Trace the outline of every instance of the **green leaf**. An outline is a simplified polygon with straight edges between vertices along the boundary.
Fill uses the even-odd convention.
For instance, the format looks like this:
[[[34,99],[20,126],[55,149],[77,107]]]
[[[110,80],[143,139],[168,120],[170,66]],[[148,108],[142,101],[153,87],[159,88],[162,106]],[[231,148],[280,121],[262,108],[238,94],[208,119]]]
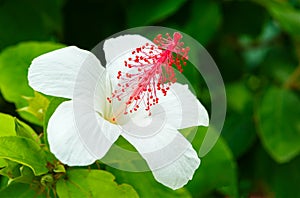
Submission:
[[[19,112],[26,112],[32,115],[40,121],[40,123],[43,123],[45,112],[49,104],[49,100],[44,96],[41,94],[37,92],[34,92],[34,97],[22,97],[28,102],[28,106],[18,109]]]
[[[141,172],[143,173],[135,172],[127,172],[120,170],[115,169],[108,167],[108,170],[113,173],[116,177],[118,182],[124,182],[129,184],[134,187],[135,191],[136,190],[140,197],[147,198],[158,197],[171,198],[169,197],[187,198],[191,197],[187,190],[183,188],[175,191],[168,188],[157,182],[154,178],[151,172]]]
[[[196,171],[193,177],[192,181],[189,182],[186,187],[191,193],[195,197],[207,197],[212,191],[218,190],[222,192],[230,197],[237,197],[237,180],[236,165],[231,152],[221,137],[220,137],[215,145],[209,153],[201,159],[201,165]],[[203,140],[206,133],[202,130],[206,128],[200,128],[197,133],[195,138],[193,142],[193,146],[198,150],[201,145]]]
[[[0,137],[5,136],[14,136],[16,135],[15,128],[15,122],[13,117],[9,115],[1,113],[0,114]]]
[[[114,182],[114,176],[110,173],[105,171],[99,170],[90,170],[76,169],[72,169],[67,172],[66,177],[59,180],[56,187],[57,193],[60,197],[70,197],[74,198],[89,197],[95,197],[99,198],[104,197],[126,197],[130,198],[135,197],[139,197],[135,191],[132,187],[127,184],[123,184],[119,185]]]
[[[22,183],[26,183],[31,184],[34,178],[34,174],[32,170],[28,167],[27,166],[23,166],[15,162],[7,160],[7,164],[9,164],[4,168],[0,170],[0,174],[9,178],[7,185],[11,185],[13,183],[17,182]]]
[[[252,102],[252,96],[250,92],[244,84],[239,82],[240,83],[235,83],[227,84],[226,87],[226,92],[228,107],[236,112],[240,112],[241,113],[244,111],[248,104]]]
[[[17,136],[19,136],[34,140],[36,142],[39,144],[41,143],[39,138],[38,136],[32,128],[26,124],[20,121],[16,118],[14,119],[15,123],[15,129]]]
[[[190,17],[187,23],[184,28],[184,30],[196,39],[203,45],[205,45],[211,40],[218,29],[221,23],[222,17],[220,8],[218,3],[217,3],[213,1],[201,1],[195,0],[191,2],[190,11]]]
[[[19,42],[27,40],[48,40],[52,37],[53,33],[59,34],[62,28],[61,15],[62,1],[58,0],[53,1],[51,0],[46,0],[42,2],[35,0],[12,0],[8,1],[1,1],[0,8],[0,39],[1,37],[0,46],[0,50],[9,45],[13,45]]]
[[[20,176],[21,175],[20,170],[21,165],[16,162],[11,161],[4,159],[6,161],[6,165],[5,168],[4,168],[0,170],[0,174],[9,178],[10,179],[12,179]]]
[[[44,152],[43,151],[39,146],[37,143],[30,139],[29,139],[22,137],[13,136],[9,137],[0,137],[0,158],[2,158],[10,160],[24,165],[30,167],[33,171],[36,176],[44,174],[48,172],[48,170],[46,167],[47,163]]]
[[[186,1],[187,0],[170,0],[158,1],[154,3],[151,1],[140,1],[136,0],[133,2],[131,2],[131,4],[127,6],[126,11],[127,9],[127,17],[128,25],[132,27],[137,26],[148,25],[162,20],[166,18],[176,12]]]
[[[53,50],[64,47],[62,46],[64,45],[55,43],[47,42],[25,42],[12,47],[6,48],[0,55],[0,89],[4,97],[7,101],[15,103],[18,109],[28,106],[27,101],[22,97],[33,97],[34,93],[33,89],[29,87],[27,78],[28,68],[34,58],[40,55]],[[19,112],[22,117],[27,120],[33,123],[41,125],[41,122],[36,118],[30,114],[25,112]]]
[[[37,187],[34,185],[24,184],[20,183],[16,183],[11,185],[10,185],[6,188],[0,191],[0,197],[7,198],[42,198],[46,198],[46,195],[41,193],[37,193]]]
[[[264,6],[269,12],[279,23],[283,30],[284,30],[292,35],[299,36],[300,32],[300,10],[297,10],[292,7],[288,2],[281,1],[267,0],[253,0],[256,2]]]
[[[277,162],[282,163],[287,162],[296,156],[300,153],[300,119],[299,121],[300,113],[300,101],[297,95],[296,95],[291,91],[283,89],[272,87],[265,93],[260,105],[258,108],[259,134],[262,143],[267,151]]]

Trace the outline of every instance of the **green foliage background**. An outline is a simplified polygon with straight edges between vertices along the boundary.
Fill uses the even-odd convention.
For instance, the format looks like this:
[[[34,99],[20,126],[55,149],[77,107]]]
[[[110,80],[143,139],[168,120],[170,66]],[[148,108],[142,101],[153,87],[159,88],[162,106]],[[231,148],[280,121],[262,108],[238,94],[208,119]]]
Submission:
[[[113,1],[91,0],[82,1],[78,0],[0,0],[0,197],[138,197],[280,197],[288,198],[300,197],[299,185],[300,181],[300,97],[300,0],[253,0],[249,1],[193,0],[167,0],[161,1],[117,0]],[[131,173],[117,170],[100,163],[87,167],[68,167],[58,162],[48,149],[43,127],[61,100],[36,93],[27,85],[27,70],[33,58],[43,53],[69,45],[75,45],[88,50],[93,48],[98,42],[115,33],[128,28],[147,25],[163,26],[177,29],[192,36],[205,46],[218,65],[225,82],[228,102],[228,111],[222,135],[214,148],[202,159],[202,163],[192,179],[184,188],[173,191],[156,182],[151,173]],[[184,73],[195,87],[201,87],[196,94],[209,110],[209,95],[205,89],[205,84],[198,81],[200,74]],[[199,129],[192,146],[199,148],[206,131],[205,127]],[[182,130],[183,134],[188,135],[189,130]]]

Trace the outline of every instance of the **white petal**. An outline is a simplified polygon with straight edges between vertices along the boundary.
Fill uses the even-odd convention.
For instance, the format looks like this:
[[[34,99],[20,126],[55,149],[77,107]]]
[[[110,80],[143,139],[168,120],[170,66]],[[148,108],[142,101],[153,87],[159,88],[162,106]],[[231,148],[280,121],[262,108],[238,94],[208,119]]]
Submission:
[[[111,38],[105,41],[103,47],[107,64],[108,64],[122,55],[126,53],[130,52],[136,48],[146,44],[148,41],[148,43],[152,43],[151,41],[146,38],[139,35],[123,35],[115,38]]]
[[[73,98],[73,92],[77,79],[80,74],[82,67],[85,66],[91,72],[85,72],[92,75],[86,76],[86,79],[100,75],[104,70],[99,61],[91,52],[77,48],[77,47],[72,46],[50,52],[42,55],[34,59],[31,64],[28,73],[29,85],[34,89],[45,94],[55,96],[67,98]]]
[[[188,128],[194,126],[208,126],[209,120],[208,114],[205,108],[188,88],[188,85],[183,85],[178,83],[174,83],[171,87],[166,96],[163,96],[159,91],[158,93],[159,101],[159,105],[154,106],[152,109],[152,117],[157,117],[155,116],[164,117],[169,125],[171,125],[178,129]]]
[[[158,132],[154,132],[153,136],[149,136],[149,134],[144,134],[144,131],[139,131],[139,137],[136,132],[136,134],[130,134],[127,132],[122,133],[122,136],[130,142],[138,151],[146,161],[153,173],[156,180],[165,185],[173,189],[179,188],[186,184],[192,177],[195,171],[198,167],[200,163],[200,159],[198,158],[197,154],[193,149],[191,145],[179,132],[171,126],[166,125]]]
[[[197,155],[196,151],[191,147],[186,150],[181,156],[172,163],[162,168],[157,169],[152,171],[153,174],[156,180],[165,185],[173,189],[174,190],[178,189],[184,186],[190,179],[191,181],[193,176],[195,172],[195,170],[199,167],[200,163],[200,160]]]
[[[124,61],[133,56],[131,52],[137,48],[142,46],[146,44],[146,43],[153,44],[151,41],[146,38],[139,35],[124,35],[106,40],[103,46],[105,54],[106,62],[106,69],[111,79],[113,89],[117,88],[117,84],[121,82],[118,78],[117,80],[118,71],[122,71],[123,74],[127,73],[127,71],[132,70],[129,73],[133,73],[132,69],[130,69],[124,65]]]
[[[92,164],[96,160],[104,156],[113,143],[119,136],[119,128],[103,119],[90,108],[84,105],[79,104],[75,104],[71,101],[67,101],[62,103],[53,114],[49,121],[47,131],[50,148],[51,152],[61,161],[66,164],[72,166],[76,165],[80,166]]]

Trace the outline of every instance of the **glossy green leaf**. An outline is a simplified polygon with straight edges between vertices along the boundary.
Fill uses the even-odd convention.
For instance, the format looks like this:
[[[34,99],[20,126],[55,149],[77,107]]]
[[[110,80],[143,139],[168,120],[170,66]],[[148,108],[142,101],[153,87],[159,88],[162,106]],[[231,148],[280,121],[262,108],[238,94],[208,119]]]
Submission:
[[[135,0],[133,4],[133,2],[129,5],[127,7],[127,17],[128,25],[132,27],[135,26],[149,25],[149,24],[160,21],[166,18],[171,15],[179,9],[183,4],[187,0],[169,0],[153,2],[151,1],[139,1]]]
[[[60,197],[70,197],[74,198],[89,197],[95,197],[99,198],[104,197],[122,197],[126,198],[126,197],[130,198],[139,197],[135,191],[131,186],[127,184],[123,184],[119,185],[114,182],[115,177],[111,173],[101,170],[91,170],[77,169],[73,169],[68,171],[66,177],[59,180],[56,187],[57,193]]]
[[[25,138],[23,137],[11,136],[9,137],[0,137],[0,158],[2,158],[10,160],[24,165],[30,167],[33,171],[35,175],[40,175],[48,172],[48,169],[46,167],[47,163],[46,158],[44,152],[39,146],[37,143],[30,139]]]
[[[0,39],[1,37],[0,45],[0,49],[9,45],[13,45],[21,41],[30,40],[49,40],[52,36],[53,32],[60,33],[62,26],[61,15],[62,1],[58,0],[46,0],[42,2],[35,0],[12,0],[8,1],[1,1],[0,6]]]
[[[168,188],[157,182],[154,178],[151,172],[141,172],[143,173],[135,172],[127,172],[111,168],[108,168],[109,171],[113,173],[116,177],[118,182],[124,182],[129,184],[134,187],[135,191],[136,190],[140,197],[146,198],[159,197],[169,198],[174,197],[183,198],[187,198],[191,197],[187,190],[183,188],[175,191]]]
[[[34,185],[25,184],[19,183],[15,183],[5,188],[0,191],[0,197],[7,198],[46,198],[47,196],[43,193],[38,193],[38,190],[36,186]]]
[[[230,150],[226,144],[221,137],[220,137],[215,145],[209,153],[201,159],[201,165],[196,171],[192,181],[189,182],[186,187],[191,193],[195,197],[206,197],[212,192],[218,190],[230,197],[237,197],[237,174],[236,165]],[[203,130],[203,128],[200,128],[197,133],[195,138],[193,142],[194,147],[198,150],[203,140],[206,133]]]
[[[291,91],[283,89],[272,87],[265,94],[258,109],[259,129],[259,135],[262,142],[266,150],[277,162],[281,163],[286,162],[290,160],[300,153],[300,119],[299,121],[300,113],[300,101],[298,96]]]
[[[22,97],[33,97],[34,93],[33,89],[29,87],[27,78],[28,68],[30,65],[32,60],[36,57],[47,52],[63,47],[63,45],[55,43],[47,42],[25,42],[9,48],[5,49],[0,55],[0,89],[4,97],[7,101],[15,103],[18,109],[28,106],[27,101]],[[27,120],[36,124],[42,124],[39,120],[30,114],[25,112],[20,112],[20,115]]]

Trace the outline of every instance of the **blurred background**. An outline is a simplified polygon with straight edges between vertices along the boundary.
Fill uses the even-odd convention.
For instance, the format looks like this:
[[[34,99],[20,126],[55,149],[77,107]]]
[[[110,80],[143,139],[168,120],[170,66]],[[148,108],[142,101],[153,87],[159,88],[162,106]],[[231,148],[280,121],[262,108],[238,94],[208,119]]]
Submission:
[[[120,31],[133,27],[153,25],[173,28],[188,34],[200,42],[209,52],[217,64],[225,82],[228,104],[227,115],[222,133],[222,137],[212,151],[202,159],[202,164],[192,180],[185,189],[188,193],[166,194],[160,192],[159,186],[152,186],[142,179],[146,183],[144,187],[138,184],[138,179],[124,176],[116,171],[112,171],[116,176],[116,181],[130,183],[143,198],[152,195],[164,197],[247,197],[258,198],[268,197],[291,198],[300,197],[299,185],[300,181],[300,98],[300,0],[254,0],[250,1],[220,0],[166,0],[160,1],[140,0],[83,0],[0,0],[0,112],[20,117],[16,110],[23,106],[15,100],[14,94],[19,92],[26,83],[26,74],[18,68],[25,61],[27,68],[34,56],[30,55],[31,48],[21,47],[29,42],[52,42],[73,45],[89,50],[105,38]],[[210,103],[207,91],[199,89],[196,94],[208,109]],[[184,73],[196,88],[197,78],[201,78],[200,74]],[[6,55],[11,49],[14,54]],[[28,59],[22,59],[27,53]],[[197,142],[192,144],[197,148]],[[32,125],[39,130],[39,126]]]

